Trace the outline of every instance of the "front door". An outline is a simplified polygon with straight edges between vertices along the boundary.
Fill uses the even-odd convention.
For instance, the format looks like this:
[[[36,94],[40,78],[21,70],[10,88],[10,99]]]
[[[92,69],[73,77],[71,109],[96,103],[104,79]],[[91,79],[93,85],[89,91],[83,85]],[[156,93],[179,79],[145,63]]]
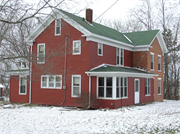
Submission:
[[[140,85],[139,83],[139,79],[135,79],[134,89],[135,93],[135,97],[134,95],[135,100],[135,104],[138,104],[139,102],[140,94],[140,90],[139,92],[140,88],[139,84]]]

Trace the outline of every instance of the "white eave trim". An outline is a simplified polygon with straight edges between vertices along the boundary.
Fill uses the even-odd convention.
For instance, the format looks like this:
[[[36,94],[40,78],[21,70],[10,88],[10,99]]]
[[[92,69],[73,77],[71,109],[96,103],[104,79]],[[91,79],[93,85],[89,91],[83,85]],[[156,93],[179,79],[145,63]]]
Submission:
[[[168,50],[165,43],[161,33],[160,32],[157,34],[157,38],[163,53],[167,53],[168,51]]]
[[[160,76],[156,74],[151,74],[139,73],[135,73],[121,72],[84,72],[87,74],[91,76],[115,76],[130,77],[136,77],[149,78],[153,78],[155,76]]]
[[[12,72],[8,72],[8,74],[13,75],[29,75],[29,71],[16,71]]]

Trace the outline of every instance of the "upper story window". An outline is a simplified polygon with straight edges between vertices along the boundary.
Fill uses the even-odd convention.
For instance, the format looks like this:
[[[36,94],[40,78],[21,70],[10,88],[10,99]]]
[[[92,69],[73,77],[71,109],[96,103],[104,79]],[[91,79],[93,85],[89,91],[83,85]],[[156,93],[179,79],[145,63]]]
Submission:
[[[26,95],[27,83],[27,82],[26,78],[22,77],[20,77],[19,80],[19,94],[22,95]]]
[[[61,21],[62,20],[58,19],[56,20],[55,21],[55,35],[60,35],[61,33]]]
[[[62,89],[62,75],[42,75],[41,78],[41,88],[51,88]]]
[[[151,70],[154,70],[154,53],[150,53],[151,55]]]
[[[73,41],[73,55],[77,55],[81,54],[81,40],[77,40]]]
[[[72,89],[71,93],[72,91],[71,96],[74,97],[80,97],[81,95],[81,75],[72,75]]]
[[[158,55],[158,71],[161,71],[161,55]]]
[[[145,81],[145,95],[150,95],[150,78],[146,78]]]
[[[29,68],[28,62],[24,61],[20,61],[16,62],[16,68],[18,69],[22,69]]]
[[[38,44],[37,55],[37,63],[41,64],[44,63],[45,63],[45,44],[44,43],[42,44]]]
[[[119,65],[124,65],[124,49],[116,48],[116,64]]]
[[[103,56],[103,44],[102,43],[98,43],[98,54],[99,56]]]

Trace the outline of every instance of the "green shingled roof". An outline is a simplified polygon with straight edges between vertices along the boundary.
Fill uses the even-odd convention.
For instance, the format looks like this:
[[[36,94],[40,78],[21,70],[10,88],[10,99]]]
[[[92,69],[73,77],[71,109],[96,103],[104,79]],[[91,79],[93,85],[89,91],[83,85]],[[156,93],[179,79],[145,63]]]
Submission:
[[[123,34],[118,31],[108,27],[102,25],[94,22],[93,23],[92,25],[90,24],[82,18],[73,14],[66,12],[62,10],[59,10],[69,17],[75,21],[86,29],[92,33],[106,37],[108,37],[108,38],[123,42],[128,44],[132,44],[133,45]]]
[[[10,70],[7,72],[22,72],[29,71],[29,69],[19,69],[15,70]]]
[[[126,67],[117,66],[107,65],[106,64],[100,67],[98,67],[94,69],[87,71],[88,72],[120,72],[135,73],[140,73],[143,74],[141,73],[146,74],[154,74],[152,73],[138,69],[134,68]]]
[[[142,31],[136,32],[126,33],[122,33],[125,35],[136,45],[150,45],[150,44],[153,40],[159,31],[160,30],[152,30],[148,31]]]

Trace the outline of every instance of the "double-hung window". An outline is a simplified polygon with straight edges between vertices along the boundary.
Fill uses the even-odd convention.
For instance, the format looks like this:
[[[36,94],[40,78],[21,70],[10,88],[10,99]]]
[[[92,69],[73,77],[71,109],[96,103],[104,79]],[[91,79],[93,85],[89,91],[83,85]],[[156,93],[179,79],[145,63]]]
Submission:
[[[42,44],[38,44],[37,53],[37,63],[41,64],[44,63],[45,63],[45,45],[43,42]]]
[[[145,95],[148,95],[146,96],[150,95],[150,78],[146,78],[145,81]]]
[[[127,83],[127,77],[117,77],[116,80],[116,98],[127,97],[128,97],[128,89],[127,86],[128,88]]]
[[[72,91],[71,96],[74,97],[80,97],[81,95],[81,75],[72,75],[72,89],[71,93]]]
[[[161,55],[158,55],[158,71],[161,71]]]
[[[151,55],[151,70],[154,70],[154,53],[150,53]]]
[[[73,41],[73,55],[77,55],[81,54],[81,40],[77,40]]]
[[[22,77],[20,77],[19,80],[19,94],[22,95],[26,95],[27,86],[27,82],[26,78]]]
[[[158,95],[161,95],[161,78],[158,78]]]
[[[42,75],[41,78],[41,88],[52,88],[50,89],[54,88],[58,89],[62,89],[62,75]]]
[[[99,56],[103,56],[103,44],[102,43],[98,43],[98,54]]]
[[[112,77],[98,77],[98,98],[112,98],[113,96],[113,89],[112,85],[113,85]]]
[[[62,20],[58,19],[56,20],[55,21],[55,35],[60,35],[61,33],[61,21]]]
[[[116,48],[116,64],[119,65],[124,65],[124,49]]]

